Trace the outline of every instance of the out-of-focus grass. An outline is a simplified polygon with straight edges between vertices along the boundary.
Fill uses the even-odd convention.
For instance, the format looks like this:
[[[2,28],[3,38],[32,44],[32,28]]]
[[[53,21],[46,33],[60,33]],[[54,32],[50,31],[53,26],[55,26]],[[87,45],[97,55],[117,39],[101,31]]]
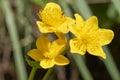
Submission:
[[[25,40],[25,44],[27,44],[28,45],[24,47],[24,54],[28,53],[27,52],[31,47],[31,43],[29,43],[32,39],[32,34],[31,36],[33,26],[32,26],[30,21],[26,18],[32,19],[32,10],[31,12],[32,6],[31,2],[32,3],[39,5],[41,7],[43,7],[47,2],[52,1],[59,3],[62,7],[62,9],[66,14],[67,16],[74,17],[74,15],[73,14],[77,12],[86,19],[91,16],[94,15],[96,15],[97,16],[100,23],[99,25],[104,27],[101,28],[113,28],[109,25],[113,24],[112,20],[116,20],[117,17],[120,17],[116,14],[119,14],[120,15],[120,8],[119,10],[120,1],[118,0],[111,0],[111,2],[103,4],[88,4],[88,2],[86,2],[86,0],[49,0],[29,0],[31,1],[25,0],[27,1],[21,0],[15,0],[18,23],[21,24],[18,26],[24,26],[24,30],[25,30],[24,34]],[[21,47],[19,43],[19,37],[16,27],[19,25],[16,25],[16,22],[14,18],[13,12],[12,12],[10,4],[8,0],[0,0],[0,4],[2,4],[2,7],[5,14],[5,18],[7,25],[8,30],[11,37],[11,40],[13,45],[15,62],[17,70],[16,72],[18,73],[18,79],[21,80],[27,80],[25,65],[24,65]],[[120,75],[119,70],[116,65],[113,58],[112,57],[110,52],[108,48],[108,47],[104,46],[106,47],[103,48],[106,53],[107,57],[107,59],[106,60],[102,60],[104,63],[109,73],[111,78],[114,80],[118,80],[120,79]],[[78,69],[84,80],[93,80],[94,78],[90,72],[86,65],[85,60],[82,56],[78,55],[73,55],[73,57],[77,65]],[[46,80],[50,74],[53,70],[54,69],[50,69],[44,77],[44,80]],[[30,6],[26,6],[26,2],[28,5]],[[25,23],[21,23],[21,21],[22,21]],[[27,18],[25,16],[26,14]],[[22,20],[20,21],[18,20]]]
[[[119,14],[120,17],[120,10],[119,5],[120,7],[120,1],[118,0],[111,0],[111,1],[114,5]]]
[[[2,8],[5,15],[5,19],[7,26],[10,36],[13,48],[14,54],[15,63],[17,71],[16,70],[18,78],[20,80],[27,80],[27,76],[24,60],[22,54],[21,46],[20,46],[18,33],[16,27],[16,25],[14,17],[12,10],[10,6],[10,4],[8,0],[3,0],[1,1],[2,5]]]

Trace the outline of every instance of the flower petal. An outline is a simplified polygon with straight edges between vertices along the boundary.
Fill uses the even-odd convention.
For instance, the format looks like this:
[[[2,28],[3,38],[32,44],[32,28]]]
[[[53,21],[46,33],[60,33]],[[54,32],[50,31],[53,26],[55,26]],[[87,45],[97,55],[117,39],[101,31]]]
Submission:
[[[59,39],[55,40],[51,45],[51,48],[50,49],[51,53],[54,53],[52,54],[50,54],[55,56],[59,54],[60,54],[65,50],[66,46],[66,42],[65,41],[61,39]]]
[[[84,22],[83,18],[81,18],[83,17],[78,14],[75,14],[76,21],[76,25],[80,27],[81,26],[83,26]]]
[[[50,42],[48,38],[42,35],[42,36],[39,37],[36,42],[36,45],[38,49],[44,52],[45,51],[49,50]]]
[[[72,39],[70,41],[70,51],[73,53],[78,53],[82,55],[84,55],[86,51],[86,47],[82,41],[83,40],[79,40],[76,38]]]
[[[53,67],[55,64],[53,59],[44,59],[40,61],[40,66],[45,69]]]
[[[75,36],[79,38],[80,36],[80,30],[78,29],[77,28],[75,24],[71,25],[73,26],[69,26],[70,32],[72,32],[74,35]]]
[[[55,32],[57,32],[68,33],[69,31],[67,24],[64,23],[62,24],[56,28],[55,26],[54,31]]]
[[[36,21],[36,23],[38,27],[40,32],[44,33],[48,33],[53,32],[52,28],[51,30],[52,26],[47,25],[40,21]]]
[[[79,38],[81,34],[79,34],[83,32],[82,29],[84,28],[84,23],[85,23],[81,16],[79,14],[75,14],[76,22],[76,24],[71,24],[73,25],[69,26],[70,31],[77,37]],[[82,32],[81,32],[81,31],[82,31]]]
[[[100,44],[103,45],[109,44],[112,40],[114,36],[114,32],[112,30],[104,29],[99,29],[97,33],[97,35],[98,35],[100,40]]]
[[[34,49],[30,50],[27,54],[29,56],[33,59],[37,61],[39,61],[43,59],[44,58],[43,54],[40,50],[36,49]]]
[[[47,3],[44,9],[44,10],[52,8],[50,9],[52,9],[56,8],[61,10],[60,6],[57,4],[52,2],[48,2],[50,3]]]
[[[67,27],[72,26],[70,25],[76,22],[72,19],[68,17],[66,17],[66,19],[58,28],[58,32],[67,33],[69,32],[69,28]]]
[[[59,55],[55,57],[54,60],[56,65],[66,65],[70,63],[68,59],[62,55]]]
[[[66,36],[62,33],[58,32],[55,32],[55,33],[59,39],[61,39],[66,40]]]
[[[95,56],[99,56],[105,59],[106,59],[106,55],[103,50],[102,47],[103,46],[95,45],[89,45],[88,47],[87,45],[87,50],[89,53],[90,54]]]
[[[89,18],[84,22],[89,25],[93,24],[98,26],[98,20],[96,16],[93,16]]]

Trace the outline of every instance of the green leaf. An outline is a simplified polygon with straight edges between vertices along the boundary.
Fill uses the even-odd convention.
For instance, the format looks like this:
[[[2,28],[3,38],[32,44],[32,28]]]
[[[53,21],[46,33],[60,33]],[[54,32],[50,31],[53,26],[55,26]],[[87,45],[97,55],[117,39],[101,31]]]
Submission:
[[[28,65],[30,66],[38,69],[41,68],[39,64],[41,62],[37,61],[34,61],[29,58],[30,57],[25,56],[25,59]]]

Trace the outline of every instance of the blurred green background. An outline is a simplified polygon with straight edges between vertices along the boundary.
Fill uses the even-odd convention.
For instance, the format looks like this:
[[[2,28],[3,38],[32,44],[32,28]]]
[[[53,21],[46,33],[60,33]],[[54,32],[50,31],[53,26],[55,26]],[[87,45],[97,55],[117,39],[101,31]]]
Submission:
[[[0,0],[0,80],[27,80],[31,70],[31,68],[27,63],[25,57],[27,53],[30,49],[35,48],[35,42],[38,36],[41,34],[38,29],[36,25],[36,21],[39,20],[38,13],[39,10],[44,8],[45,4],[49,2],[53,2],[57,3],[61,5],[62,9],[67,16],[73,17],[74,13],[79,13],[85,19],[93,15],[97,16],[99,21],[99,26],[102,28],[106,28],[111,29],[113,30],[115,35],[113,41],[107,46],[103,47],[104,51],[106,52],[107,58],[108,59],[104,60],[98,57],[87,54],[85,56],[75,55],[70,55],[68,51],[65,56],[66,56],[70,59],[71,63],[68,65],[63,67],[55,66],[55,67],[48,80],[120,80],[120,10],[119,8],[120,4],[120,0]],[[42,80],[45,74],[48,70],[40,69],[38,69],[35,75],[34,80]]]

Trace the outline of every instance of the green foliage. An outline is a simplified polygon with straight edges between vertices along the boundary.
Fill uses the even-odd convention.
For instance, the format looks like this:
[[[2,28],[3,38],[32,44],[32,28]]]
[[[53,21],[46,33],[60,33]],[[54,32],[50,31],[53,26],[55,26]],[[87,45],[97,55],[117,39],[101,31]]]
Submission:
[[[26,56],[25,55],[25,59],[27,63],[27,64],[33,68],[37,68],[37,69],[41,68],[39,64],[40,64],[40,62],[31,60],[31,59]]]

